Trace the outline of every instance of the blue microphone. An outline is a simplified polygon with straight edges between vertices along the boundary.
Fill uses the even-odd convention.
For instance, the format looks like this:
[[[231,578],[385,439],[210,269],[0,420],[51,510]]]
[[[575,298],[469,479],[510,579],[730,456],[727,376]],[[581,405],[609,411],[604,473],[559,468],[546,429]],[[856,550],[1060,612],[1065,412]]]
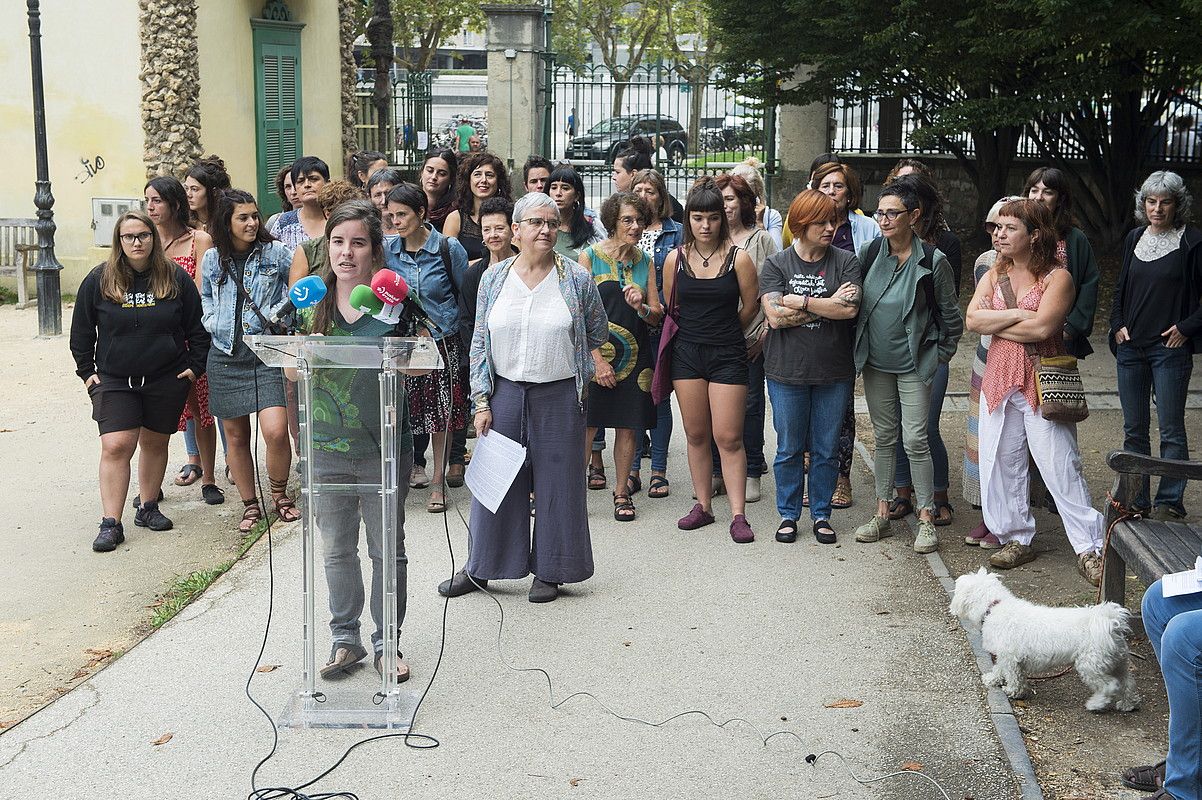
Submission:
[[[277,324],[297,310],[314,306],[323,299],[327,292],[327,288],[323,280],[318,275],[309,275],[297,281],[288,292],[288,301],[275,312],[270,319],[271,324]]]

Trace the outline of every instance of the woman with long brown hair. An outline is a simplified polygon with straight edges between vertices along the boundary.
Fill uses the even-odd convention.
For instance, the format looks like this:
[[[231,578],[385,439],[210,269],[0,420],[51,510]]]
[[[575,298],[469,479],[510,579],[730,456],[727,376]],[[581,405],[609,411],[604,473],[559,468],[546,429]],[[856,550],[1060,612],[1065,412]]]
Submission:
[[[979,421],[979,450],[984,522],[1002,548],[990,557],[990,565],[1004,570],[1034,560],[1035,552],[1030,545],[1036,531],[1029,503],[1028,448],[1057,506],[1066,533],[1078,558],[1078,572],[1095,586],[1100,583],[1103,517],[1092,505],[1081,465],[1074,424],[1049,420],[1042,415],[1031,356],[1053,356],[1065,354],[1064,325],[1076,293],[1072,278],[1056,257],[1057,234],[1049,208],[1037,201],[1021,200],[1004,203],[998,214],[995,242],[998,256],[993,267],[981,280],[968,307],[967,328],[992,337],[981,391]]]
[[[199,160],[187,170],[183,183],[187,195],[191,224],[212,235],[211,226],[215,217],[221,193],[231,188],[231,181],[223,160],[215,155],[209,155]]]
[[[93,269],[80,286],[71,324],[70,349],[93,404],[93,418],[98,424],[101,441],[99,481],[103,511],[99,533],[93,543],[94,552],[110,552],[125,541],[121,517],[130,479],[130,464],[135,448],[139,451],[138,479],[141,498],[147,498],[138,508],[134,524],[160,531],[172,528],[172,522],[159,509],[157,500],[166,468],[168,443],[193,382],[204,372],[210,339],[201,322],[201,300],[192,279],[165,255],[154,222],[140,210],[121,215],[115,224],[109,260]]]
[[[487,152],[479,152],[468,156],[460,163],[457,180],[457,192],[458,208],[449,214],[442,231],[444,235],[457,239],[467,252],[470,261],[486,255],[480,227],[480,206],[484,200],[496,196],[512,201],[512,192],[508,174],[504,164],[497,156]]]

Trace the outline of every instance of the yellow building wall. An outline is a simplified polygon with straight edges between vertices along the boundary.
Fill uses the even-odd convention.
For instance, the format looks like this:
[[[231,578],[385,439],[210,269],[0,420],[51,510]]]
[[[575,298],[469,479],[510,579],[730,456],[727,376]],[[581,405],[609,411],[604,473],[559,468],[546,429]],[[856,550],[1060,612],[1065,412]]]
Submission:
[[[54,201],[56,255],[64,267],[61,282],[63,293],[74,293],[89,269],[107,257],[107,248],[92,247],[92,197],[141,197],[144,183],[143,138],[140,112],[139,45],[136,2],[129,0],[91,0],[87,2],[45,2],[41,3],[42,39],[49,173]],[[36,173],[32,113],[32,84],[26,3],[0,1],[0,143],[3,177],[0,181],[0,217],[35,218],[34,196]],[[83,160],[95,167],[98,155],[103,161],[103,168],[89,176]]]
[[[254,193],[257,180],[253,46],[250,18],[262,16],[263,0],[208,0],[200,4],[198,19],[198,43],[200,52],[202,145],[205,154],[214,153],[224,160],[234,186]],[[303,124],[303,154],[317,156],[329,163],[332,177],[342,176],[340,113],[341,94],[337,3],[330,0],[292,0],[287,3],[294,21],[306,24],[301,33],[301,76]]]

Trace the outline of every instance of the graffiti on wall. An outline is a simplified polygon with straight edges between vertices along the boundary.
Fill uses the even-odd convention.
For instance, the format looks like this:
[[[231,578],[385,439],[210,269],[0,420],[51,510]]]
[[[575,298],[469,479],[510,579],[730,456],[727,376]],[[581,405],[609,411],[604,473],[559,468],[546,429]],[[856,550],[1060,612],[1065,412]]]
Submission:
[[[96,155],[92,159],[84,158],[80,158],[80,162],[84,168],[75,176],[75,180],[79,183],[85,183],[101,171],[105,166],[105,161],[101,155]]]

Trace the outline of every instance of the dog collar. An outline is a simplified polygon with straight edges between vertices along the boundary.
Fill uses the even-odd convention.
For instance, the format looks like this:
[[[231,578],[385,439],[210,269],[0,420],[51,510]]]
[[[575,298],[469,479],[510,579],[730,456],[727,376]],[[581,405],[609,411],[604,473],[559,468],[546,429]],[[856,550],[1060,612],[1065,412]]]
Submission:
[[[1000,599],[994,599],[988,606],[982,617],[982,623],[986,617],[987,618],[993,608],[1001,602]]]

